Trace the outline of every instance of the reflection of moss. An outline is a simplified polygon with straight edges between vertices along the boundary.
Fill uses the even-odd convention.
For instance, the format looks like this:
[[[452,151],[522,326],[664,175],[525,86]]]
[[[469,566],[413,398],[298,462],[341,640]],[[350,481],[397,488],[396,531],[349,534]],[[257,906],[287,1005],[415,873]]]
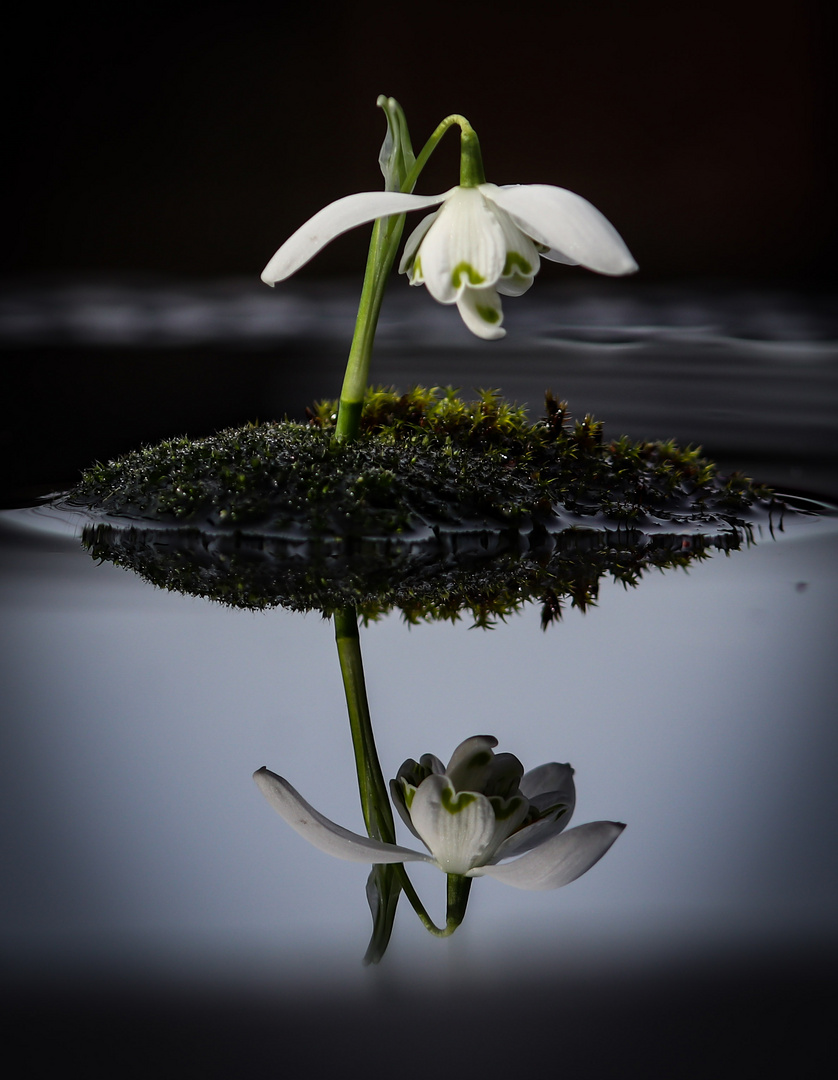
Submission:
[[[332,445],[334,402],[320,403],[306,426],[285,421],[227,430],[206,439],[173,439],[86,471],[71,500],[120,517],[203,528],[258,530],[262,535],[388,538],[455,529],[529,529],[535,524],[551,530],[581,520],[596,527],[658,527],[665,522],[724,523],[769,494],[739,475],[721,479],[699,450],[624,438],[605,442],[601,424],[588,416],[572,424],[565,405],[548,395],[545,417],[531,425],[522,410],[487,392],[477,402],[465,403],[451,391],[416,389],[403,396],[383,390],[368,392],[359,440],[340,446]]]
[[[166,589],[206,597],[234,607],[261,609],[281,605],[294,610],[321,610],[326,614],[353,605],[366,620],[398,608],[407,620],[455,619],[464,612],[478,625],[487,626],[533,601],[541,602],[544,625],[557,620],[565,603],[584,610],[596,602],[600,578],[606,574],[628,586],[637,584],[647,570],[684,567],[714,550],[732,551],[748,541],[748,532],[732,529],[718,536],[658,534],[650,536],[634,531],[569,529],[555,535],[542,534],[541,543],[522,548],[517,534],[451,533],[437,541],[355,541],[323,540],[315,543],[225,532],[209,534],[192,529],[147,529],[101,524],[86,527],[82,541],[95,559],[111,561]]]
[[[484,626],[533,599],[541,601],[546,623],[557,617],[565,600],[583,609],[594,601],[603,574],[633,585],[647,569],[683,566],[712,548],[732,550],[748,539],[750,525],[771,507],[770,493],[737,474],[723,480],[696,449],[620,438],[606,443],[601,424],[590,417],[572,423],[565,405],[548,394],[545,417],[531,425],[523,411],[489,392],[468,404],[448,390],[418,388],[403,396],[383,389],[368,392],[359,439],[343,446],[333,446],[335,402],[317,404],[307,426],[284,421],[228,430],[203,440],[171,440],[88,470],[68,501],[102,514],[102,523],[87,528],[84,541],[93,555],[130,568],[159,585],[249,609],[273,606],[330,611],[354,604],[367,619],[396,606],[410,620],[456,617],[463,609]]]

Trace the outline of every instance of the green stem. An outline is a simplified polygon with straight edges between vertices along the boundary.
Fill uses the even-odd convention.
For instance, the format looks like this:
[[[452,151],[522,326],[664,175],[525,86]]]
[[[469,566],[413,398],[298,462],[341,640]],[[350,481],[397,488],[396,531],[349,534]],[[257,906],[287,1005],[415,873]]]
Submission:
[[[388,278],[393,265],[404,226],[405,215],[398,215],[378,220],[374,223],[357,317],[342,389],[334,438],[338,444],[355,438],[358,434],[365,390],[367,386],[375,334]]]
[[[440,123],[429,138],[417,157],[414,166],[408,174],[402,187],[402,191],[411,192],[428,160],[445,133],[452,126],[459,126],[461,133],[461,146],[472,158],[475,151],[479,157],[480,151],[476,133],[466,118],[459,114],[451,114]],[[461,183],[463,183],[463,168],[461,155]],[[481,178],[476,183],[482,183],[486,181]],[[474,186],[469,183],[464,183],[464,186]],[[482,161],[480,167],[482,177]]]
[[[384,294],[404,227],[405,215],[397,215],[378,220],[374,223],[356,322],[341,393],[334,437],[335,443],[340,444],[355,438],[359,432],[365,391],[368,384],[373,345]],[[456,124],[461,129],[461,158],[460,181],[462,186],[474,186],[485,182],[479,144],[476,133],[467,120],[459,114],[451,114],[440,123],[422,149],[401,187],[402,192],[411,193],[430,156],[447,130]]]

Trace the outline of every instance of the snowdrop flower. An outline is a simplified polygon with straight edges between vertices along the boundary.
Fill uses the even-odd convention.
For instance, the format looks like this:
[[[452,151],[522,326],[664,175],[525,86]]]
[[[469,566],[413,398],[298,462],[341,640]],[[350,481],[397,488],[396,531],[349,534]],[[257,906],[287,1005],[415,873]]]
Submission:
[[[442,304],[456,304],[467,327],[480,338],[495,339],[504,336],[500,295],[519,296],[529,289],[543,257],[552,261],[583,266],[603,274],[621,275],[633,272],[638,268],[621,237],[607,219],[587,201],[565,189],[544,185],[499,186],[482,183],[476,187],[458,187],[447,193],[440,209],[422,221],[407,240],[399,270],[407,274],[412,285],[425,284],[432,296]]]
[[[342,198],[322,209],[283,244],[264,269],[261,280],[272,286],[293,274],[334,238],[356,226],[387,216],[438,206],[408,237],[400,267],[413,285],[425,284],[433,297],[442,304],[456,304],[467,327],[480,338],[495,339],[503,337],[501,295],[518,296],[531,287],[541,259],[581,266],[605,275],[624,275],[636,271],[637,265],[619,234],[606,218],[585,199],[565,189],[547,185],[498,186],[484,182],[473,186],[457,186],[440,195],[424,196],[393,191],[359,193]]]
[[[605,821],[589,823],[563,832],[576,803],[572,768],[566,764],[548,763],[526,773],[514,755],[492,753],[498,741],[491,736],[475,736],[458,745],[446,769],[437,757],[425,754],[419,761],[407,760],[391,783],[391,794],[406,825],[424,844],[429,854],[365,837],[340,827],[313,809],[287,781],[263,767],[253,777],[266,799],[297,832],[319,849],[344,860],[372,863],[430,862],[448,874],[469,877],[490,876],[511,885],[528,890],[556,889],[580,877],[604,855],[624,828],[623,824]]]

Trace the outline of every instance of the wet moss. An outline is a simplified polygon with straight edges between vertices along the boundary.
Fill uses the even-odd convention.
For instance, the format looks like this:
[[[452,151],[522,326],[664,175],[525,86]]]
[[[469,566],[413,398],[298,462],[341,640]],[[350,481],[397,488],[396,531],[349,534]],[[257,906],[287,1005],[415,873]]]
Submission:
[[[112,516],[165,525],[194,526],[202,529],[258,531],[262,536],[388,538],[451,530],[556,528],[582,519],[600,527],[656,528],[667,522],[730,523],[752,506],[770,501],[770,492],[740,475],[721,477],[698,449],[667,442],[635,441],[625,437],[605,441],[602,423],[589,416],[572,421],[566,404],[547,394],[544,416],[531,424],[523,410],[490,391],[467,403],[449,389],[418,387],[403,395],[384,388],[368,391],[359,439],[339,446],[333,442],[336,402],[320,402],[310,412],[308,423],[272,422],[225,430],[206,439],[171,439],[86,470],[69,501]]]
[[[158,586],[253,610],[277,606],[328,613],[353,605],[366,620],[396,608],[410,621],[467,616],[486,627],[532,601],[541,603],[544,626],[556,620],[567,603],[583,610],[595,602],[604,575],[634,587],[649,570],[685,567],[715,550],[729,552],[751,542],[751,526],[777,511],[770,492],[738,474],[722,477],[697,448],[619,438],[606,441],[602,423],[589,416],[573,421],[566,404],[547,394],[544,415],[535,422],[492,391],[466,403],[451,389],[417,387],[404,395],[382,388],[368,392],[359,439],[339,447],[333,442],[336,402],[317,403],[304,424],[285,421],[225,430],[207,439],[172,439],[89,469],[67,501],[92,512],[83,540],[92,555],[130,569]]]

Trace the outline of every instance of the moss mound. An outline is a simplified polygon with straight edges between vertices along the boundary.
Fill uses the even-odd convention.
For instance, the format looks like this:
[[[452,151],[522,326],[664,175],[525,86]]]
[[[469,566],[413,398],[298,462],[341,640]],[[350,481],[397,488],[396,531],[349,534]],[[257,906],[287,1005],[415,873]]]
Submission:
[[[447,531],[560,529],[582,523],[590,527],[655,529],[689,523],[718,528],[741,521],[744,511],[770,503],[770,492],[738,474],[722,478],[697,449],[628,439],[604,440],[602,424],[589,416],[572,423],[566,404],[547,395],[545,416],[531,424],[523,410],[486,391],[476,402],[465,402],[451,390],[416,388],[403,396],[385,388],[368,392],[359,439],[343,445],[333,444],[335,402],[321,402],[310,414],[309,423],[271,422],[223,431],[206,439],[171,439],[88,469],[70,496],[71,503],[134,521],[215,531],[233,530],[287,538],[333,537],[375,539],[431,536]]]
[[[352,605],[366,619],[397,607],[409,621],[470,615],[476,624],[487,626],[531,601],[540,602],[545,626],[557,618],[566,602],[583,609],[595,602],[603,575],[633,586],[650,570],[683,567],[715,550],[731,551],[751,541],[751,526],[774,512],[772,493],[738,474],[722,478],[696,448],[679,449],[674,443],[604,439],[602,424],[591,417],[572,422],[566,404],[547,394],[545,415],[534,423],[492,391],[466,403],[451,389],[415,389],[404,395],[383,388],[368,392],[359,439],[340,446],[333,441],[336,402],[321,402],[310,411],[307,425],[286,421],[226,430],[206,439],[173,439],[88,470],[67,501],[93,513],[83,541],[95,558],[110,560],[163,587],[246,608],[285,607],[329,613]]]

